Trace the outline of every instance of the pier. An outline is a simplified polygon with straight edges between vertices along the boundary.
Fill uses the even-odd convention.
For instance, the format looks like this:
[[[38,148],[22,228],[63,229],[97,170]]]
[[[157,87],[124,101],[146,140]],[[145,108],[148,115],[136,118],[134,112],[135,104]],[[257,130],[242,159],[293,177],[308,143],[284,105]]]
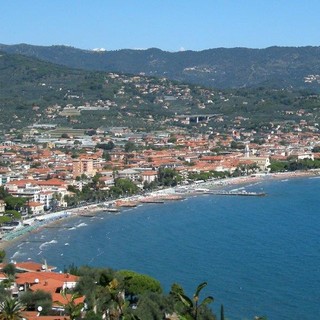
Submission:
[[[239,191],[232,191],[219,190],[215,191],[207,191],[203,193],[208,194],[217,195],[234,196],[266,196],[266,193],[264,192],[257,192]]]

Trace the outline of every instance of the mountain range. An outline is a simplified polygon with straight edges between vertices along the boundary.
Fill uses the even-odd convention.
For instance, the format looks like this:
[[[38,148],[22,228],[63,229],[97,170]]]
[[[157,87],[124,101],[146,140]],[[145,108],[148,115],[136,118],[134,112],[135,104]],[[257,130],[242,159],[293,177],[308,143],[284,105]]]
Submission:
[[[167,52],[156,48],[141,50],[126,49],[114,51],[84,50],[66,46],[36,46],[25,44],[10,45],[0,44],[0,50],[9,53],[15,53],[37,58],[46,61],[74,68],[97,71],[115,72],[160,77],[221,89],[230,88],[248,88],[261,87],[293,89],[309,89],[318,93],[320,86],[320,47],[271,47],[264,49],[234,48],[221,48],[196,51]]]

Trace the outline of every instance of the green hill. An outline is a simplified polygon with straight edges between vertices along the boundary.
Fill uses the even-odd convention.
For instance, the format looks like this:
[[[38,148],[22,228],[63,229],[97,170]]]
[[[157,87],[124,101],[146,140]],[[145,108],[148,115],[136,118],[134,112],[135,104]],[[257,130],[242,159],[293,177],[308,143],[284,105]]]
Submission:
[[[264,49],[232,48],[219,48],[200,51],[166,52],[155,48],[144,50],[123,50],[99,52],[79,49],[65,46],[33,46],[25,44],[19,45],[0,45],[0,49],[7,52],[21,54],[74,68],[79,68],[89,70],[139,74],[144,74],[148,76],[165,77],[170,79],[217,88],[237,88],[262,86],[272,88],[281,88],[308,89],[319,92],[320,60],[320,47],[272,47]]]
[[[60,127],[72,127],[76,129],[88,129],[103,126],[126,126],[139,131],[161,130],[174,127],[203,131],[225,131],[231,128],[244,128],[257,130],[270,126],[270,122],[281,122],[295,123],[301,120],[301,108],[309,125],[314,125],[319,114],[320,99],[318,95],[302,91],[264,87],[221,90],[207,88],[156,77],[136,76],[128,74],[97,72],[69,68],[21,55],[0,52],[0,110],[1,114],[0,125],[2,130],[17,129],[36,124],[54,124]],[[205,120],[198,123],[193,115]]]

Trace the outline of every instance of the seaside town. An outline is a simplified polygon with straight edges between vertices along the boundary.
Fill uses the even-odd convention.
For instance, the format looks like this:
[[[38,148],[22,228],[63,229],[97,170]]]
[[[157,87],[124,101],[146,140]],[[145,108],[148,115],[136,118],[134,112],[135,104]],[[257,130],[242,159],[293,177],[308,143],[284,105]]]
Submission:
[[[302,163],[309,165],[307,173],[318,176],[319,172],[316,167],[312,168],[311,163],[316,163],[320,158],[318,147],[319,133],[301,132],[282,133],[279,128],[265,135],[265,143],[254,143],[254,133],[231,130],[228,135],[213,134],[209,135],[181,133],[173,129],[167,132],[154,132],[139,136],[127,127],[113,127],[102,130],[98,129],[90,136],[73,136],[69,133],[59,138],[38,142],[13,141],[9,134],[0,147],[0,178],[1,198],[0,202],[2,245],[8,241],[51,222],[76,214],[89,215],[96,211],[108,210],[115,213],[123,206],[135,206],[137,202],[157,203],[162,201],[180,199],[182,192],[207,190],[203,186],[228,183],[244,183],[267,176],[273,176],[273,172],[279,172],[272,165],[281,163],[293,166],[279,168],[283,176],[299,176]],[[25,297],[29,293],[31,301],[26,300],[28,308],[21,312],[22,318],[32,320],[57,320],[82,318],[86,316],[87,302],[84,295],[73,294],[72,290],[79,284],[80,277],[66,272],[55,272],[55,268],[44,263],[14,261],[9,264],[0,264],[0,279],[3,284],[8,283],[7,287],[12,297]],[[124,292],[119,289],[116,280],[112,280],[107,287],[109,294],[122,292],[118,302],[124,300]],[[116,312],[114,320],[120,317],[118,304],[115,308],[108,306],[106,318],[113,319],[111,313]],[[179,319],[176,313],[165,315],[165,319]],[[45,301],[50,296],[49,308]],[[5,299],[4,306],[11,301]],[[129,307],[135,309],[135,303]],[[37,130],[37,126],[33,126],[33,130]]]
[[[3,240],[12,238],[12,231],[37,223],[41,220],[64,215],[71,212],[84,212],[73,208],[86,207],[93,204],[97,210],[96,204],[111,201],[108,205],[121,206],[129,203],[114,202],[116,199],[136,195],[144,195],[148,192],[170,187],[189,186],[195,183],[232,177],[246,179],[276,172],[285,172],[303,169],[314,169],[312,174],[317,174],[317,164],[320,157],[319,133],[308,129],[306,120],[301,120],[300,124],[295,126],[295,130],[288,132],[279,126],[258,134],[253,130],[231,129],[226,133],[191,133],[179,127],[171,127],[167,130],[144,133],[136,132],[127,127],[101,127],[81,135],[78,130],[70,128],[58,129],[56,125],[44,124],[33,124],[28,129],[29,133],[15,140],[16,133],[6,133],[0,147],[0,186],[3,190],[0,201],[1,223],[1,232]],[[204,124],[209,119],[203,119]]]
[[[261,123],[256,129],[247,124],[255,119],[249,114],[235,114],[210,113],[211,107],[218,102],[227,105],[240,103],[244,110],[248,104],[247,98],[229,93],[200,88],[192,89],[187,85],[174,84],[164,79],[156,80],[138,76],[128,76],[110,73],[108,82],[115,80],[122,84],[114,93],[115,100],[100,100],[80,104],[81,95],[72,91],[66,96],[67,104],[63,106],[56,104],[46,107],[33,104],[29,114],[30,119],[15,112],[6,125],[10,124],[10,128],[3,131],[0,140],[0,248],[5,249],[10,242],[50,224],[74,216],[92,217],[95,213],[104,212],[115,215],[124,208],[146,203],[159,203],[184,199],[190,195],[207,194],[251,196],[266,195],[262,192],[233,191],[233,187],[265,179],[296,177],[308,175],[318,177],[320,173],[320,138],[319,125],[316,121],[318,109],[287,109],[280,112],[284,119]],[[43,312],[42,306],[30,305],[29,310],[22,313],[25,319],[44,319],[53,320],[72,319],[71,306],[77,309],[77,317],[84,317],[85,297],[72,295],[72,291],[78,283],[80,278],[67,272],[57,273],[45,263],[11,261],[13,263],[1,265],[0,279],[12,297],[21,297],[26,291],[34,294],[41,290],[51,295],[53,303],[49,311]],[[162,107],[160,113],[148,110],[149,105]],[[181,103],[186,107],[187,114],[177,113]],[[85,124],[88,119],[100,114],[90,125]],[[180,319],[173,314],[167,314],[166,319]],[[257,104],[264,104],[265,100],[261,99]],[[10,277],[10,268],[15,269]],[[46,87],[46,82],[40,85]]]

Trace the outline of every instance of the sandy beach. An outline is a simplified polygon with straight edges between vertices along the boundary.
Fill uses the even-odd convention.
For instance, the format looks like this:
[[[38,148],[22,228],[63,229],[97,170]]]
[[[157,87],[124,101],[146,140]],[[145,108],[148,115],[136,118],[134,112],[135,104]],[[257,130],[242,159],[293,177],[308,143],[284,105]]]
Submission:
[[[117,203],[139,204],[148,203],[158,203],[162,201],[178,200],[189,195],[194,195],[199,188],[207,188],[211,190],[228,188],[228,186],[244,186],[249,184],[267,180],[276,180],[289,179],[305,177],[320,177],[320,171],[300,171],[298,172],[292,172],[261,174],[239,177],[229,178],[217,180],[212,180],[199,183],[195,183],[181,187],[173,188],[172,187],[158,190],[149,193],[145,195],[136,195],[119,199]],[[98,204],[88,204],[84,206],[76,208],[62,210],[57,212],[49,213],[43,215],[30,218],[23,221],[23,225],[10,232],[5,233],[0,243],[0,249],[4,249],[16,241],[27,235],[31,232],[35,232],[42,228],[76,216],[92,214],[96,212],[100,212],[106,208],[115,208],[116,201],[112,201],[108,201]]]

